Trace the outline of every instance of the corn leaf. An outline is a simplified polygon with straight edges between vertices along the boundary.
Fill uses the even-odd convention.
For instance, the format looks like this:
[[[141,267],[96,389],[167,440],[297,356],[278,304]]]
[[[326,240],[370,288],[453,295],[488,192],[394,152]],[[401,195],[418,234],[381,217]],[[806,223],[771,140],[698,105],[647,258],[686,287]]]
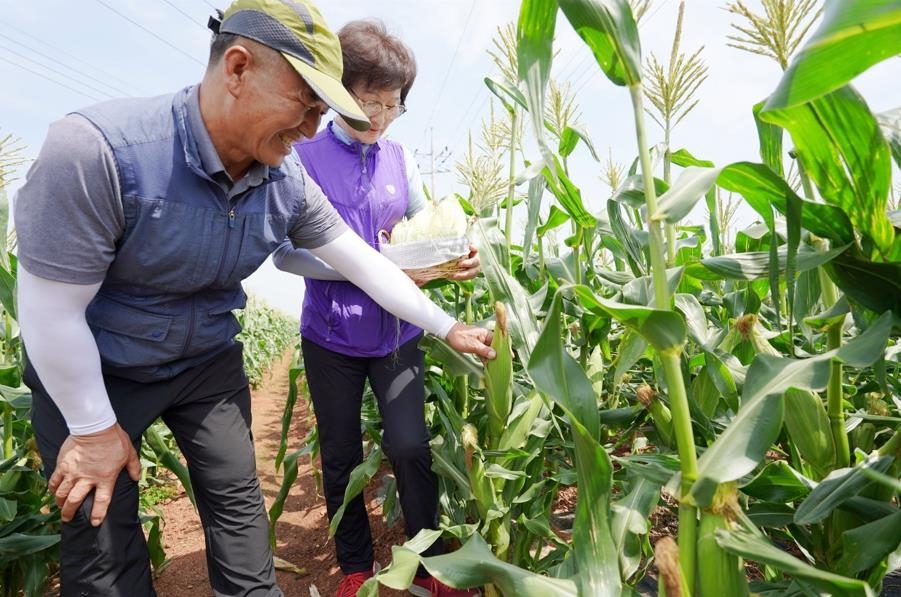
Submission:
[[[783,156],[783,128],[764,121],[760,117],[760,113],[764,106],[764,102],[760,102],[753,107],[753,113],[757,130],[759,143],[759,153],[763,162],[770,168],[780,177],[784,177]]]
[[[874,262],[862,257],[858,251],[852,247],[825,265],[830,277],[845,294],[850,301],[863,306],[877,313],[890,311],[901,315],[901,262],[885,263]]]
[[[848,86],[797,107],[776,110],[768,109],[761,113],[761,118],[784,127],[791,134],[798,159],[826,202],[839,207],[846,213],[856,229],[873,241],[885,258],[892,258],[894,238],[894,230],[886,214],[888,192],[891,179],[891,160],[889,148],[875,119],[861,96]],[[899,245],[897,258],[901,260],[901,243]]]
[[[865,570],[877,564],[901,545],[901,510],[889,516],[847,531],[842,534],[842,557],[836,567],[839,572],[849,576]]]
[[[629,2],[625,0],[559,0],[560,7],[579,37],[588,45],[605,75],[616,85],[631,87],[641,82],[642,64],[640,43],[637,26]]]
[[[641,536],[648,533],[651,513],[659,501],[661,485],[653,483],[646,479],[639,477],[635,477],[630,484],[629,493],[612,505],[611,532],[619,554],[620,566],[622,578],[630,578],[638,568],[642,559]]]
[[[698,263],[687,266],[686,271],[690,276],[705,280],[731,279],[736,280],[753,280],[770,277],[771,269],[771,258],[769,253],[759,252],[744,252],[720,256],[703,259]],[[800,271],[807,271],[828,263],[840,256],[849,247],[845,245],[826,251],[818,251],[808,248],[804,248],[798,252],[795,270]],[[778,272],[786,272],[788,248],[783,245],[778,248],[777,252]]]
[[[797,194],[785,181],[766,165],[747,162],[736,162],[724,168],[717,180],[717,184],[725,189],[742,195],[748,203],[772,228],[773,220],[772,208],[787,215],[789,198],[798,198]],[[815,234],[839,244],[848,244],[855,241],[854,229],[848,216],[840,207],[801,199],[802,203],[801,222],[802,226]]]
[[[565,597],[577,597],[578,593],[575,583],[571,580],[551,578],[547,576],[536,574],[500,560],[492,553],[488,545],[480,535],[474,533],[460,549],[448,554],[421,558],[422,565],[437,579],[451,586],[464,587],[473,587],[494,583],[502,595],[515,595],[519,597],[543,597],[550,595]]]
[[[827,2],[821,25],[794,59],[767,103],[766,109],[778,109],[790,107],[809,101],[844,86],[859,74],[881,61],[901,53],[901,7],[896,0],[858,0],[853,2],[845,1]]]
[[[520,90],[492,77],[489,76],[484,78],[485,84],[493,94],[501,100],[506,109],[511,112],[515,109],[514,103],[526,110],[527,106],[525,97]]]
[[[30,535],[22,533],[12,533],[4,537],[0,538],[0,556],[8,556],[21,557],[30,554],[42,551],[60,542],[60,535]]]
[[[587,211],[581,197],[581,192],[566,175],[558,161],[554,156],[553,161],[556,170],[545,169],[544,173],[549,189],[554,195],[568,215],[580,226],[584,228],[594,228],[598,222],[591,213]]]
[[[697,202],[705,196],[708,191],[714,184],[722,168],[701,168],[692,166],[685,169],[669,190],[659,197],[658,204],[658,210],[654,217],[671,224],[676,224],[689,214]]]
[[[344,501],[330,521],[329,530],[329,536],[333,537],[342,518],[347,505],[357,496],[361,494],[365,486],[378,470],[382,456],[382,450],[379,444],[375,444],[364,461],[353,469],[350,474],[348,484],[345,490]]]
[[[901,168],[901,107],[889,111],[876,114],[875,116],[880,126],[881,130],[889,145],[891,152],[896,164]]]
[[[783,422],[784,394],[790,387],[818,391],[825,389],[833,360],[857,367],[867,366],[881,358],[892,327],[892,315],[888,313],[882,315],[860,336],[838,349],[805,359],[792,359],[758,354],[748,370],[743,390],[741,408],[725,430],[698,460],[698,478],[692,487],[691,494],[699,506],[707,507],[718,485],[738,479],[752,471],[778,436]]]
[[[510,333],[516,353],[523,362],[527,362],[540,333],[530,301],[529,295],[516,279],[508,273],[504,264],[506,260],[502,259],[504,252],[504,241],[498,230],[496,220],[483,218],[477,221],[473,227],[476,243],[480,248],[482,268],[494,298],[506,304]]]
[[[544,326],[526,367],[537,389],[553,399],[564,408],[584,426],[593,437],[597,438],[599,434],[599,424],[597,400],[590,381],[579,364],[566,350],[562,342],[563,335],[561,330],[562,308],[562,296],[559,292],[554,298],[551,308],[545,318]]]
[[[623,590],[618,563],[619,549],[613,537],[610,521],[610,495],[612,488],[612,465],[606,452],[589,430],[574,419],[572,427],[579,492],[573,529],[573,545],[580,594],[601,597],[619,597]]]
[[[813,524],[822,520],[845,501],[855,496],[873,482],[865,473],[866,469],[884,473],[892,463],[892,457],[886,456],[879,456],[874,454],[853,467],[834,470],[823,480],[799,506],[794,517],[795,523],[801,525]]]
[[[847,578],[833,573],[818,569],[796,558],[785,551],[771,544],[761,535],[751,533],[745,530],[717,530],[716,541],[721,547],[729,552],[760,563],[767,564],[787,573],[796,579],[801,579],[813,585],[826,595],[842,595],[848,597],[873,597],[874,593],[867,583],[861,580]]]
[[[743,493],[762,501],[777,503],[789,503],[802,499],[808,495],[815,484],[793,469],[784,461],[775,461],[768,464],[748,483],[740,487]]]
[[[598,297],[586,286],[573,286],[572,288],[583,307],[588,310],[600,315],[612,317],[624,325],[637,331],[655,348],[660,351],[669,351],[680,350],[687,340],[687,328],[684,318],[678,312],[624,304]]]
[[[801,456],[818,474],[817,480],[826,475],[835,461],[835,446],[833,437],[830,431],[830,424],[823,401],[817,394],[804,390],[793,388],[785,393],[786,406],[784,420],[786,429],[794,447],[798,450]]]

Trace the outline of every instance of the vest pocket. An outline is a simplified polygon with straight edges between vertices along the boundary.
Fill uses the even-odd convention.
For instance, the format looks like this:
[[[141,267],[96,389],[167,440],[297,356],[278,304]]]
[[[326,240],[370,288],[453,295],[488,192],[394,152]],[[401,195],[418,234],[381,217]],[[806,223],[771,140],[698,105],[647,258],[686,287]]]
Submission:
[[[181,348],[181,342],[169,336],[174,322],[174,318],[145,311],[122,304],[98,295],[86,310],[86,319],[93,330],[101,358],[105,362],[118,366],[133,367],[155,365],[173,360]]]

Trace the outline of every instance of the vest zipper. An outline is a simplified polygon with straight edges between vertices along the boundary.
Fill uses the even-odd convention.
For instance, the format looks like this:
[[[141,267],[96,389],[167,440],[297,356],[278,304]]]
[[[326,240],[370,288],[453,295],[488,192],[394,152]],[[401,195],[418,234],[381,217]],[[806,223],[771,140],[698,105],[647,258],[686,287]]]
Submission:
[[[228,213],[228,227],[230,228],[234,228],[235,224],[236,215],[234,207],[233,209],[232,207]]]

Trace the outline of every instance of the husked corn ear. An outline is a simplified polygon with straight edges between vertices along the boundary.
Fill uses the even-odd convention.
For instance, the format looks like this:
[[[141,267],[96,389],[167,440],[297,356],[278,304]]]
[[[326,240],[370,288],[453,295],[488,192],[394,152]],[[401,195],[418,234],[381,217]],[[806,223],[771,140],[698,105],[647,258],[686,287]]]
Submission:
[[[699,563],[698,578],[699,597],[714,597],[725,596],[744,597],[749,595],[749,588],[742,559],[722,549],[716,542],[715,535],[717,530],[730,530],[735,513],[738,509],[736,484],[728,483],[720,486],[717,490],[710,509],[701,511],[697,548],[697,559]]]
[[[425,206],[411,218],[398,222],[394,227],[390,236],[390,244],[402,244],[408,242],[434,238],[458,237],[466,235],[469,222],[466,214],[455,197],[450,197],[439,202],[427,201]]]

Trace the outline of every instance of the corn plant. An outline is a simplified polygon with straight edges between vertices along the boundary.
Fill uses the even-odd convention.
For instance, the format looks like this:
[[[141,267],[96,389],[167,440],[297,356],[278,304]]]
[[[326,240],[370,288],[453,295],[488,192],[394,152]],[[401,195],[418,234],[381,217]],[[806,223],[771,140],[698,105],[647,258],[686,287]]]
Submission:
[[[600,235],[595,250],[610,251],[615,269],[592,267],[581,280],[572,276],[575,250],[556,261],[529,259],[533,243],[543,252],[541,233],[518,248],[501,227],[484,218],[478,228],[490,300],[504,303],[515,355],[511,403],[537,395],[559,434],[558,454],[566,466],[549,468],[551,477],[574,471],[579,492],[573,538],[560,548],[564,559],[550,567],[514,561],[486,519],[502,520],[510,500],[499,500],[494,477],[467,473],[515,455],[491,449],[491,413],[479,407],[449,426],[440,446],[459,501],[481,494],[498,509],[460,518],[482,534],[472,534],[458,553],[438,558],[414,558],[429,537],[414,538],[375,582],[401,587],[420,561],[443,581],[459,586],[484,585],[503,594],[544,594],[619,595],[633,586],[649,552],[642,544],[643,524],[662,490],[678,500],[678,543],[658,542],[661,592],[704,595],[747,592],[872,595],[898,558],[898,472],[899,418],[897,343],[898,217],[887,212],[890,183],[891,116],[877,120],[846,83],[867,66],[899,52],[899,10],[893,2],[832,3],[813,39],[790,61],[813,15],[812,3],[773,1],[745,33],[753,43],[769,41],[786,74],[774,93],[752,112],[760,131],[762,163],[713,164],[682,150],[671,152],[672,164],[684,170],[676,181],[661,180],[644,121],[645,80],[635,20],[626,1],[524,1],[517,29],[517,85],[488,84],[501,100],[527,113],[540,154],[518,179],[529,182],[528,211],[549,195],[553,203],[546,222],[570,222],[581,238]],[[604,214],[588,214],[564,168],[570,145],[553,147],[544,139],[548,126],[546,96],[558,8],[592,50],[605,77],[631,91],[639,145],[638,164],[616,188]],[[698,200],[723,193],[744,199],[763,221],[737,233],[733,253],[725,251],[718,230],[710,226],[715,254],[704,256],[703,229],[681,224]],[[624,433],[649,433],[656,453],[620,455]],[[741,561],[757,561],[765,578],[749,586]],[[790,133],[796,167],[784,168],[783,131]],[[663,227],[682,225],[687,238],[666,238]],[[772,541],[794,543],[802,558],[792,556]],[[801,194],[789,173],[800,172]],[[612,475],[612,463],[630,474]],[[699,554],[715,568],[699,567]],[[502,393],[490,388],[483,399]]]
[[[247,307],[235,313],[242,330],[235,339],[243,343],[244,365],[251,387],[256,388],[262,381],[273,361],[281,356],[296,341],[297,325],[293,319],[251,297]]]
[[[8,252],[6,228],[8,209],[4,189],[9,180],[9,171],[22,161],[16,141],[9,134],[0,141],[0,194],[3,226],[0,233],[0,320],[3,324],[0,336],[0,437],[2,449],[0,456],[0,594],[4,597],[43,595],[47,580],[57,568],[60,518],[52,498],[46,491],[46,481],[41,473],[41,464],[29,418],[31,394],[21,383],[22,354],[15,314],[14,290],[16,259]]]

